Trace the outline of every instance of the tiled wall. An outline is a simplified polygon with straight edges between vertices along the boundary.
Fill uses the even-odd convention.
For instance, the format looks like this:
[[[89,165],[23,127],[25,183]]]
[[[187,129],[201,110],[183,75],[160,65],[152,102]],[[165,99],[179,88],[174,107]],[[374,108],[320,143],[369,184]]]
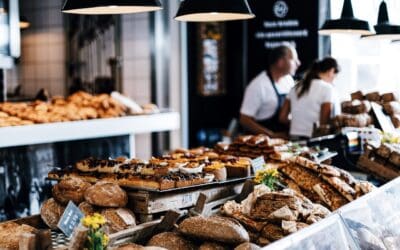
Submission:
[[[151,69],[150,46],[149,14],[145,13],[141,14],[122,15],[121,20],[122,25],[121,29],[122,37],[122,51],[123,93],[132,98],[139,104],[151,103]],[[137,157],[147,159],[151,157],[151,135],[148,134],[136,136],[136,147]]]
[[[65,35],[63,25],[63,17],[60,10],[63,0],[20,0],[20,6],[21,14],[27,17],[31,24],[30,29],[23,30],[21,38],[22,45],[21,52],[21,60],[19,66],[19,74],[18,80],[22,87],[23,93],[28,96],[33,96],[39,89],[44,88],[48,89],[52,95],[65,95],[65,79],[66,69],[65,65],[66,53],[66,48]]]

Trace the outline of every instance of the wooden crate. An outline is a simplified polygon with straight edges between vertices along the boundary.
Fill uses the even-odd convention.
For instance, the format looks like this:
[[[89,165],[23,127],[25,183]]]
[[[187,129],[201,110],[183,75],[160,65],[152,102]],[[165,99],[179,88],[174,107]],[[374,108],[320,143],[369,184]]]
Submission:
[[[241,191],[245,180],[242,181],[233,183],[229,183],[222,185],[211,187],[196,188],[166,193],[161,193],[146,191],[134,191],[128,192],[129,200],[128,208],[132,209],[136,214],[150,215],[174,209],[182,209],[191,207],[195,205],[200,193],[204,194],[208,197],[207,202],[239,194]]]

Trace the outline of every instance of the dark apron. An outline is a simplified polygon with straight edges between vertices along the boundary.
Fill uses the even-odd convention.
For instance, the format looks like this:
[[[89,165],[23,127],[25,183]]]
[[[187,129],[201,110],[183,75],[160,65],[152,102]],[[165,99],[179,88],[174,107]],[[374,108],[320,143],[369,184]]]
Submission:
[[[268,71],[267,76],[271,81],[276,97],[277,96],[278,100],[278,104],[276,109],[274,113],[270,118],[263,120],[258,120],[257,122],[268,129],[273,131],[274,132],[286,132],[287,130],[287,126],[279,122],[279,118],[280,110],[284,103],[286,98],[287,94],[280,94],[277,89],[276,85],[270,73]]]

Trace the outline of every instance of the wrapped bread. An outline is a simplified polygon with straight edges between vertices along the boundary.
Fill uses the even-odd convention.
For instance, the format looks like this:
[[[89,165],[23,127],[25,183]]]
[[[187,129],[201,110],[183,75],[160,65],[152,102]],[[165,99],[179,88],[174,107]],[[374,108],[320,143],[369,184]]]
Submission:
[[[107,220],[107,224],[110,233],[114,233],[136,226],[136,220],[135,216],[132,211],[129,210],[124,208],[119,208],[117,209],[111,208],[107,209],[104,209],[101,213],[106,219]]]
[[[52,198],[43,203],[43,204],[40,211],[41,217],[48,227],[54,230],[57,229],[57,225],[60,219],[64,212],[65,209],[66,208],[57,202]]]
[[[179,231],[186,236],[191,237],[202,240],[210,240],[230,244],[238,244],[249,241],[249,235],[242,225],[234,220],[223,217],[218,216],[214,216],[207,218],[200,216],[195,216],[197,217],[192,217],[185,220],[179,225]]]
[[[176,233],[172,232],[164,232],[153,236],[147,244],[147,246],[151,246],[162,247],[167,249],[182,250],[195,250],[196,246],[192,243],[184,238],[180,235]]]
[[[113,182],[107,181],[101,181],[87,189],[84,196],[86,201],[92,205],[103,207],[125,207],[128,201],[127,195],[125,191],[119,187],[119,185]]]
[[[68,179],[64,179],[59,183],[54,186],[53,187],[52,191],[53,197],[56,201],[60,203],[60,204],[67,205],[70,200],[76,204],[79,204],[84,201],[84,194],[87,189],[91,186],[91,184],[82,180],[79,178],[66,178]]]
[[[18,250],[21,239],[24,238],[23,242],[24,241],[29,239],[27,238],[32,238],[31,236],[37,232],[37,229],[27,225],[20,225],[16,223],[12,222],[6,222],[1,224],[0,225],[0,249],[13,250]],[[31,243],[27,242],[29,244],[23,244],[29,246],[30,244]],[[27,237],[24,237],[25,234],[28,234]]]

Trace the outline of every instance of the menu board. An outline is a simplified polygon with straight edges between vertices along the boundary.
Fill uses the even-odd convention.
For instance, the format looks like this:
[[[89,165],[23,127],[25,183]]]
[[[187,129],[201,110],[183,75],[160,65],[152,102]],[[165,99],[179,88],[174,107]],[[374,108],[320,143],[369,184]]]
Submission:
[[[299,70],[301,72],[309,66],[318,56],[319,0],[286,0],[249,0],[249,4],[257,18],[248,21],[248,79],[252,79],[260,72],[266,68],[266,59],[269,49],[279,46],[284,42],[288,42],[296,47],[302,64]]]

